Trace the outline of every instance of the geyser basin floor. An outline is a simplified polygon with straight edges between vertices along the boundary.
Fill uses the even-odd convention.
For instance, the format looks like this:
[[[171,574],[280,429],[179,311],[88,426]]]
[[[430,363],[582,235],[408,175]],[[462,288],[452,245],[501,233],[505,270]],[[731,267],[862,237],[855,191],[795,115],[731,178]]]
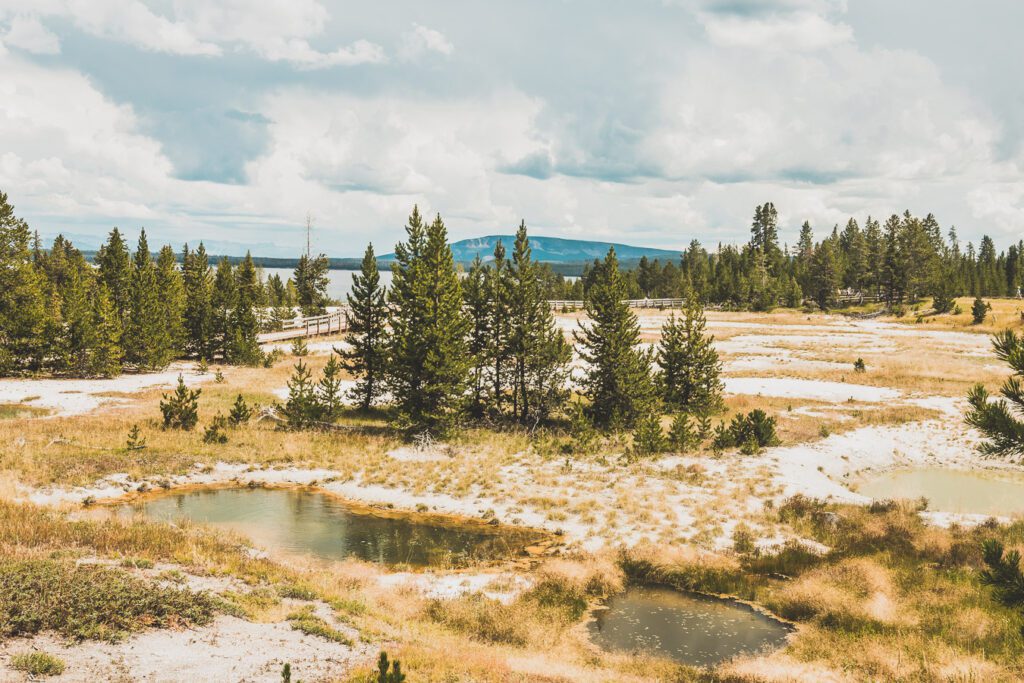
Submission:
[[[436,518],[409,514],[379,514],[355,508],[341,500],[322,493],[299,490],[254,488],[250,489],[206,489],[162,495],[117,507],[117,514],[124,516],[143,514],[152,519],[167,521],[184,518],[197,522],[234,529],[250,537],[256,544],[273,552],[312,555],[320,558],[334,560],[352,557],[384,564],[402,564],[414,566],[455,567],[481,561],[503,560],[522,555],[523,548],[543,538],[534,531],[479,525],[444,523]]]
[[[605,650],[630,652],[641,651],[696,666],[710,666],[737,656],[782,647],[791,630],[782,623],[734,601],[682,592],[670,588],[637,586],[609,599],[606,608],[597,610],[594,619],[588,626],[593,642]]]

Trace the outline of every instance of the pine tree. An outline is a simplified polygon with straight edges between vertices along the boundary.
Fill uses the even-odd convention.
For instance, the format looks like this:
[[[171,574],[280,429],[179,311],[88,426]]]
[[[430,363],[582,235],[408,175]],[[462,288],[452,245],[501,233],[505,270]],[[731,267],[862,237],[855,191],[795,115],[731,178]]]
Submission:
[[[212,304],[213,279],[205,246],[201,243],[195,252],[190,252],[186,244],[183,254],[185,300],[184,323],[187,339],[186,348],[189,353],[201,359],[212,360],[215,351],[214,336],[214,314]]]
[[[462,310],[463,298],[444,224],[439,215],[429,227],[424,225],[416,207],[407,224],[407,242],[396,245],[393,283],[390,293],[392,308],[391,366],[387,382],[395,401],[400,425],[411,432],[445,433],[455,424],[461,412],[469,367],[467,337],[470,321]]]
[[[885,294],[885,299],[890,306],[902,302],[906,291],[905,271],[903,267],[901,249],[901,224],[897,215],[893,215],[885,222],[883,267],[882,274],[882,286]]]
[[[669,444],[662,431],[660,423],[660,417],[655,410],[647,411],[637,419],[636,427],[633,434],[633,442],[629,453],[633,457],[642,457],[654,455],[665,452],[668,448]]]
[[[508,299],[506,315],[510,331],[508,344],[511,373],[513,416],[521,423],[545,419],[556,405],[562,402],[567,393],[565,387],[572,351],[555,321],[545,295],[539,273],[539,266],[533,259],[525,222],[521,222],[517,231],[509,274]]]
[[[171,353],[176,356],[180,355],[185,349],[186,339],[184,314],[186,305],[184,282],[182,272],[178,270],[174,251],[170,245],[164,245],[159,252],[156,267],[156,279],[160,304],[162,309],[163,321],[170,345]]]
[[[800,233],[797,246],[796,265],[797,280],[803,291],[809,291],[811,287],[811,266],[814,253],[813,231],[809,222],[804,220]]]
[[[669,443],[676,452],[681,453],[686,453],[693,449],[700,442],[691,422],[690,416],[686,413],[680,412],[674,416],[671,426],[669,436]]]
[[[31,237],[27,223],[14,215],[14,208],[8,201],[7,194],[0,192],[0,375],[37,368],[41,360],[40,336],[46,312],[42,278],[32,262]]]
[[[640,330],[636,315],[627,307],[625,289],[614,248],[610,248],[604,260],[595,266],[585,300],[585,308],[589,318],[574,334],[582,359],[589,365],[583,382],[584,393],[590,400],[589,414],[597,426],[614,428],[631,428],[648,407],[648,398],[651,394],[650,355],[640,348]]]
[[[309,316],[321,315],[325,313],[328,301],[327,290],[329,283],[329,261],[323,253],[315,257],[302,254],[294,273],[299,305],[304,315]]]
[[[232,313],[237,303],[237,291],[233,269],[227,258],[223,257],[218,263],[215,274],[211,299],[212,312],[211,323],[211,359],[215,353],[227,361],[230,357],[230,348],[232,341]]]
[[[835,306],[837,293],[840,282],[840,277],[831,238],[822,242],[816,250],[812,264],[811,285],[811,296],[822,310],[828,310]]]
[[[316,395],[316,386],[312,379],[308,366],[300,360],[295,366],[293,375],[287,383],[289,393],[287,401],[281,410],[292,428],[302,429],[311,426],[319,420],[319,408]]]
[[[486,289],[489,300],[489,341],[487,353],[491,363],[491,404],[497,415],[502,415],[507,391],[512,383],[511,370],[508,365],[511,363],[513,324],[511,319],[514,303],[508,263],[504,244],[498,239],[493,254],[494,258],[487,271]]]
[[[322,377],[316,387],[316,402],[318,410],[318,419],[325,421],[332,422],[340,415],[343,408],[342,397],[342,381],[340,377],[342,366],[336,355],[332,355],[324,368]]]
[[[1006,330],[993,336],[993,347],[998,358],[1008,364],[1012,371],[1012,376],[1003,382],[1000,392],[1003,398],[991,401],[988,391],[980,384],[975,385],[968,394],[970,408],[965,417],[967,423],[982,432],[987,439],[980,447],[981,452],[987,455],[1015,459],[1024,458],[1024,420],[1021,416],[1024,412],[1024,385],[1020,382],[1024,374],[1024,335],[1019,336],[1011,330]]]
[[[102,280],[94,283],[91,295],[93,323],[95,336],[90,356],[88,370],[89,374],[112,378],[120,373],[123,354],[121,345],[122,331],[121,322],[112,303],[107,286]]]
[[[252,408],[245,401],[242,394],[238,394],[234,403],[229,411],[228,420],[231,425],[238,426],[246,423],[251,419],[253,412]]]
[[[357,382],[350,392],[350,396],[361,410],[368,410],[383,393],[385,375],[387,368],[387,327],[388,309],[385,301],[386,291],[381,285],[376,259],[371,243],[365,251],[359,274],[353,275],[352,290],[347,296],[348,306],[348,332],[345,338],[349,348],[343,353],[346,369],[356,376]]]
[[[253,366],[259,365],[264,358],[258,342],[259,324],[257,316],[257,309],[261,296],[261,287],[251,255],[248,251],[246,257],[236,271],[234,305],[230,313],[227,333],[229,340],[227,359],[232,363]]]
[[[156,272],[149,250],[145,230],[142,230],[133,264],[131,283],[131,303],[124,338],[125,360],[139,368],[153,370],[165,367],[173,357],[170,338],[165,323],[165,314],[160,298]]]
[[[163,424],[165,429],[174,428],[188,431],[194,428],[198,422],[198,398],[201,393],[201,389],[189,390],[184,382],[183,377],[179,375],[176,389],[173,395],[164,394],[160,404],[160,409],[163,415]]]
[[[987,304],[980,295],[975,298],[972,307],[972,314],[973,324],[978,325],[984,322],[988,312],[991,308],[990,304]]]
[[[868,293],[874,296],[879,296],[881,289],[885,258],[885,245],[882,235],[880,226],[878,221],[868,215],[865,225],[864,233],[866,257],[864,287]]]
[[[99,273],[107,287],[115,310],[119,317],[123,327],[127,328],[131,306],[132,290],[132,274],[133,270],[129,248],[116,226],[111,232],[107,241],[98,251],[95,260],[99,268]]]
[[[488,289],[489,268],[485,267],[477,254],[472,263],[469,271],[462,284],[466,311],[471,321],[468,343],[468,350],[471,360],[471,396],[469,408],[470,415],[476,418],[483,417],[489,404],[487,379],[491,367],[490,363],[492,343],[491,326],[492,318],[491,314],[492,302]]]
[[[657,355],[657,362],[661,370],[660,378],[664,402],[669,408],[694,414],[708,414],[719,412],[723,407],[721,374],[721,363],[713,344],[713,337],[705,334],[706,322],[703,309],[695,295],[691,293],[687,298],[684,310],[678,319],[673,313],[663,327]]]

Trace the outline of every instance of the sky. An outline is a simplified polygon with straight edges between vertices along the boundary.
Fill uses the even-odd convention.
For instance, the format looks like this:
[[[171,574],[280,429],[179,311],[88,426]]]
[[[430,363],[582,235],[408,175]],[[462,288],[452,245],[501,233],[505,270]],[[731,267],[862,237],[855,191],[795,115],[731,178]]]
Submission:
[[[212,253],[295,256],[305,248],[305,217],[312,216],[314,249],[332,256],[358,256],[371,240],[379,253],[391,251],[413,206],[442,215],[453,239],[511,232],[524,219],[533,234],[683,249],[695,237],[708,246],[746,241],[755,205],[771,200],[779,211],[781,239],[794,244],[801,222],[809,220],[819,237],[851,217],[933,213],[965,241],[991,235],[1001,248],[1024,237],[1024,40],[1024,3],[1014,0],[603,0],[462,0],[347,2],[309,0],[0,0],[0,190],[46,239],[63,232],[83,248],[94,248],[115,225],[133,237],[145,226],[151,244],[204,242]]]

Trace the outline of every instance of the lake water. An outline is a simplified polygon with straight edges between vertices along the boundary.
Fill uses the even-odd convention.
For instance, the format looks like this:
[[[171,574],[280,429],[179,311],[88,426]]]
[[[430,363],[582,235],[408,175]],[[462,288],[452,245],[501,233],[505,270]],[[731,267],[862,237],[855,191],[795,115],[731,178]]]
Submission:
[[[737,656],[775,649],[784,645],[790,630],[786,625],[737,602],[660,587],[636,586],[608,600],[606,608],[595,611],[596,618],[588,626],[592,641],[605,650],[627,652],[641,651],[695,666],[711,666]]]
[[[312,555],[319,558],[335,560],[353,557],[376,563],[444,567],[464,566],[476,562],[510,558],[520,555],[525,547],[542,539],[539,533],[507,527],[446,523],[436,518],[406,514],[397,515],[369,512],[323,493],[286,489],[207,489],[159,496],[115,508],[119,516],[143,515],[161,521],[172,521],[183,518],[239,531],[252,539],[255,544],[272,552]]]
[[[858,486],[858,492],[877,500],[902,498],[909,499],[927,498],[929,502],[928,508],[935,511],[1010,516],[1024,513],[1024,473],[975,472],[932,468],[886,472],[866,480]]]
[[[328,296],[344,303],[347,295],[351,290],[353,276],[359,273],[359,271],[331,269],[328,273],[329,282],[327,290]],[[282,268],[263,268],[263,277],[266,278],[273,274],[277,274],[283,281],[294,277],[294,269]],[[380,281],[383,286],[390,287],[394,275],[389,268],[380,268]]]

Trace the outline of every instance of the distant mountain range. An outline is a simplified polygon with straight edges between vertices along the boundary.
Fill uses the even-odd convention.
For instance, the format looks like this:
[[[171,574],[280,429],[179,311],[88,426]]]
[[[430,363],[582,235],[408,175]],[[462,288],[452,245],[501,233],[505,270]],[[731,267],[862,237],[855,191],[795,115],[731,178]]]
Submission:
[[[625,268],[633,268],[642,257],[646,256],[650,259],[675,260],[680,256],[681,251],[627,245],[618,243],[550,237],[530,236],[533,259],[549,264],[555,272],[564,275],[581,275],[585,264],[604,257],[610,247],[614,247],[621,265]],[[451,244],[454,260],[466,266],[478,255],[484,262],[493,260],[494,248],[499,238],[503,243],[510,258],[514,243],[514,235],[493,235],[460,240]],[[267,257],[254,255],[253,259],[257,266],[272,268],[294,268],[298,262],[297,257]],[[330,269],[345,270],[359,270],[362,258],[344,257],[330,257],[329,264]],[[386,268],[394,259],[394,252],[377,257],[379,265]],[[82,249],[87,259],[92,260],[96,252],[92,249]],[[237,264],[244,259],[239,256],[227,256],[229,262]],[[221,257],[211,253],[210,258],[212,264]]]
[[[645,256],[651,259],[676,259],[680,255],[679,251],[627,245],[618,243],[537,236],[531,236],[529,240],[534,260],[554,264],[580,264],[603,258],[607,253],[610,247],[614,247],[618,258],[622,261],[634,262]],[[488,236],[460,240],[451,244],[454,260],[463,263],[470,263],[478,254],[482,261],[492,261],[495,244],[501,239],[510,257],[515,239],[514,235],[492,235]],[[390,261],[394,259],[394,253],[379,256],[380,261]]]

